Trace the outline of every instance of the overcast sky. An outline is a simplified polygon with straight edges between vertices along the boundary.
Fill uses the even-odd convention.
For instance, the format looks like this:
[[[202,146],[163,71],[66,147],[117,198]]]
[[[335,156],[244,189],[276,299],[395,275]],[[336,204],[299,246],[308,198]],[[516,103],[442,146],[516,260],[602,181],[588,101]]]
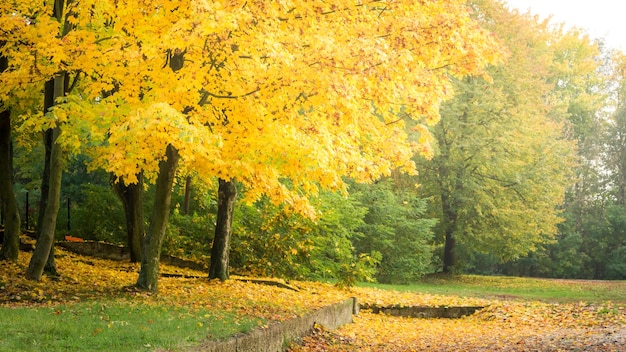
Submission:
[[[512,8],[516,8],[525,13],[529,8],[531,13],[537,14],[543,18],[553,15],[553,22],[560,23],[585,29],[592,38],[604,38],[608,46],[614,48],[619,49],[626,53],[626,0],[504,0]]]

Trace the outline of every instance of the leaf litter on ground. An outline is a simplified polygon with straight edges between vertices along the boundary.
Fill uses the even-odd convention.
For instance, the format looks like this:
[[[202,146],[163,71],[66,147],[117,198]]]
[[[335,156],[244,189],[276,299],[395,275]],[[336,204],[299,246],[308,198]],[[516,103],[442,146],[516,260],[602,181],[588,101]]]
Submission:
[[[442,296],[357,288],[357,294],[362,303],[383,306],[395,301],[397,306],[429,305],[434,306],[481,305],[486,307],[472,315],[457,319],[427,319],[396,317],[383,314],[375,314],[365,309],[355,318],[355,323],[347,325],[333,332],[316,329],[312,335],[303,339],[300,344],[291,348],[290,352],[334,351],[555,351],[626,351],[626,305],[608,302],[600,303],[549,303],[533,301],[485,299]]]
[[[17,263],[0,261],[0,307],[28,307],[53,306],[77,302],[122,301],[160,306],[185,307],[191,315],[195,312],[228,312],[240,317],[257,318],[261,326],[303,315],[322,307],[356,296],[361,304],[384,306],[486,306],[474,315],[458,319],[422,319],[394,317],[362,310],[353,322],[331,333],[318,326],[313,335],[302,340],[300,345],[292,346],[292,351],[346,351],[351,350],[374,351],[527,351],[531,350],[552,351],[626,351],[626,305],[622,303],[552,303],[426,294],[360,287],[341,289],[330,284],[295,281],[288,282],[295,290],[272,285],[257,284],[240,277],[228,281],[208,280],[203,272],[161,264],[161,272],[179,274],[159,279],[159,294],[154,296],[132,288],[137,278],[139,265],[127,262],[120,262],[83,256],[58,248],[56,261],[61,275],[57,277],[45,277],[39,282],[27,281],[24,276],[30,257],[30,253],[22,253]]]

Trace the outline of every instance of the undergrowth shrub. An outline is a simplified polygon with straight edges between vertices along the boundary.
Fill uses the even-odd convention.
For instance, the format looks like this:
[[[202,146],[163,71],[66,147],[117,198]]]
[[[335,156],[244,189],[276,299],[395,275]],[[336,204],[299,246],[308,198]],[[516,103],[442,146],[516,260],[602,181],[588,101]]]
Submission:
[[[215,218],[214,214],[207,214],[201,215],[195,212],[189,215],[181,214],[180,210],[177,206],[170,215],[162,247],[163,253],[180,258],[204,262],[208,263],[209,259],[210,251],[215,228],[214,222]]]
[[[362,224],[362,218],[365,210],[352,200],[333,193],[322,193],[319,198],[313,201],[320,216],[314,221],[296,213],[291,212],[283,206],[274,205],[266,199],[259,201],[253,206],[243,204],[237,207],[236,221],[234,228],[231,258],[232,265],[242,271],[261,276],[274,276],[295,279],[324,280],[339,280],[347,284],[370,279],[374,272],[378,256],[356,252],[352,244],[352,238],[359,235],[356,228]]]
[[[126,238],[126,230],[125,217],[123,207],[120,201],[109,186],[98,185],[86,183],[80,186],[81,201],[72,204],[71,211],[71,228],[68,234],[73,236],[91,240],[103,241],[116,244],[125,244]]]
[[[427,205],[425,200],[416,196],[414,192],[397,189],[390,178],[371,185],[351,185],[351,196],[367,209],[361,225],[356,230],[362,234],[355,239],[355,245],[358,252],[377,252],[381,254],[381,259],[375,276],[377,280],[383,283],[408,283],[416,281],[422,276],[432,271],[432,257],[433,249],[430,243],[433,236],[432,228],[436,224],[436,220],[424,217]]]

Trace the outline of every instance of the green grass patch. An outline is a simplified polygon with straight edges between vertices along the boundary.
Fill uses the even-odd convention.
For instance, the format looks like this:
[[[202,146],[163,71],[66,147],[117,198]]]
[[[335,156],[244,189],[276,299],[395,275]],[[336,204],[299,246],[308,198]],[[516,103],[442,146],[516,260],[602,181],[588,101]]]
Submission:
[[[206,338],[217,339],[248,331],[264,323],[258,319],[237,317],[233,313],[191,309],[185,307],[167,306],[121,301],[80,303],[45,307],[32,307],[0,308],[0,351],[7,351],[148,351],[157,348],[174,350],[198,344]]]
[[[388,289],[417,292],[425,294],[452,295],[464,297],[473,297],[489,299],[518,299],[548,302],[602,302],[611,301],[617,303],[626,303],[626,281],[571,280],[527,278],[495,276],[459,275],[434,275],[423,278],[420,282],[408,285],[389,285],[373,283],[359,284],[364,287],[374,287],[382,289]]]

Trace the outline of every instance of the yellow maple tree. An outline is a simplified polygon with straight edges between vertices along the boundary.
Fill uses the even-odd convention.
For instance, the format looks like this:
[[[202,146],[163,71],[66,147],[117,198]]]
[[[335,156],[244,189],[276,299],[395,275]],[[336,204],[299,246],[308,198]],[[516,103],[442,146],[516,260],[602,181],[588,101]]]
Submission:
[[[94,167],[101,167],[132,183],[140,172],[156,183],[158,175],[176,170],[178,157],[186,168],[195,169],[203,178],[237,179],[243,184],[250,202],[265,194],[276,202],[286,202],[298,211],[315,216],[306,199],[320,187],[344,190],[342,177],[352,177],[360,181],[371,181],[398,168],[414,173],[413,153],[430,154],[428,131],[420,125],[437,123],[439,104],[453,94],[449,77],[484,73],[483,68],[501,57],[496,40],[473,20],[464,1],[307,1],[169,1],[147,0],[90,1],[76,0],[66,3],[65,21],[49,21],[49,16],[33,15],[33,23],[11,14],[50,13],[34,1],[25,5],[12,2],[3,8],[3,20],[20,29],[8,31],[13,42],[4,52],[15,66],[1,77],[10,89],[62,71],[78,74],[77,87],[47,119],[33,119],[35,125],[67,124],[60,141],[67,149],[88,146]],[[408,141],[404,119],[417,119],[421,138],[416,142]],[[57,33],[69,24],[73,29],[61,37],[49,33]],[[164,226],[155,226],[151,231],[162,237]],[[163,185],[164,197],[172,183]],[[28,37],[28,51],[22,43]]]
[[[337,1],[325,4],[309,1],[287,2],[238,2],[212,3],[184,1],[166,2],[127,1],[118,3],[101,15],[110,17],[107,33],[98,38],[104,58],[85,82],[85,91],[99,104],[90,135],[108,135],[106,152],[100,152],[96,164],[132,181],[141,169],[154,180],[166,146],[171,143],[183,157],[183,161],[203,175],[227,179],[236,178],[244,183],[250,200],[264,193],[280,201],[296,201],[319,187],[342,189],[341,176],[350,176],[363,181],[375,179],[398,167],[415,170],[410,158],[416,151],[429,154],[427,129],[419,130],[425,136],[417,143],[408,143],[402,118],[409,117],[431,124],[438,120],[439,102],[451,96],[450,75],[481,74],[484,65],[497,59],[496,43],[471,20],[463,1],[435,2]],[[291,190],[280,184],[285,177],[296,185]],[[110,96],[103,99],[102,92],[112,92]]]

